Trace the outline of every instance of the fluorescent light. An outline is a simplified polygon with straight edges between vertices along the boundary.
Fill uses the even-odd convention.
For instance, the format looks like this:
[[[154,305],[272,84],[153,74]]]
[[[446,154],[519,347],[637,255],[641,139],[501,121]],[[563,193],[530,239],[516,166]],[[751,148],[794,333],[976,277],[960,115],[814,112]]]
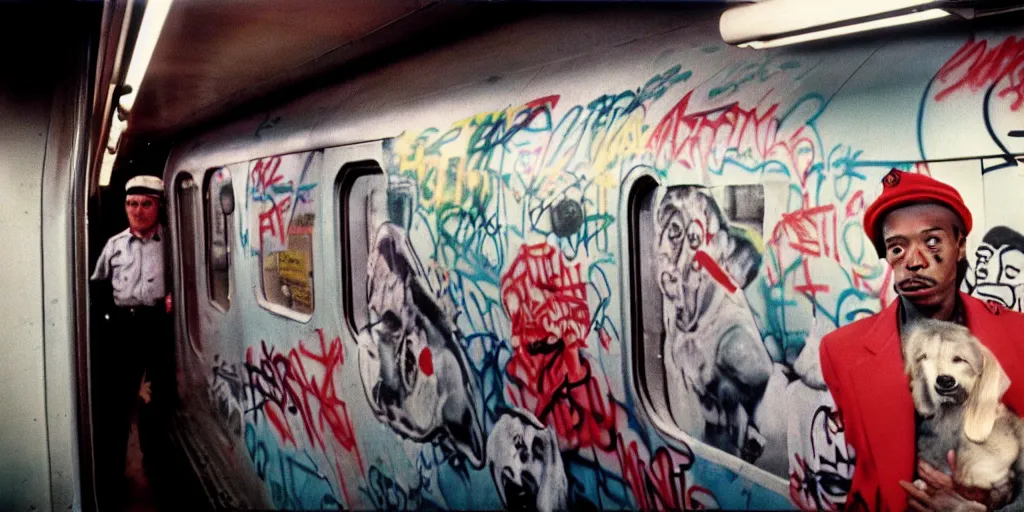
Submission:
[[[127,121],[122,121],[118,120],[115,114],[111,121],[109,131],[107,147],[111,150],[116,150],[119,140],[124,132],[127,128]]]
[[[845,26],[763,41],[755,41],[739,44],[739,47],[758,49],[770,48],[845,35],[900,25],[927,21],[942,18],[950,14],[942,9],[929,9],[929,10]]]
[[[158,40],[172,4],[172,0],[147,0],[143,16],[123,83],[118,87],[131,86],[131,92],[120,96],[118,103],[126,114],[130,113],[145,76]],[[110,122],[108,139],[101,164],[99,186],[108,186],[117,156],[117,150],[121,136],[128,126],[128,120],[121,121],[118,117],[116,106]]]
[[[104,187],[109,186],[109,185],[114,163],[117,157],[117,154],[104,150],[104,154],[101,166],[99,182],[99,186]]]
[[[764,41],[780,35],[804,33],[840,24],[846,24],[921,11],[939,7],[939,2],[932,0],[764,0],[758,2],[728,9],[721,15],[719,27],[722,38],[728,44],[737,44],[753,41]]]
[[[164,24],[173,0],[147,0],[145,10],[123,85],[131,86],[132,92],[121,96],[119,104],[129,113],[139,91]]]

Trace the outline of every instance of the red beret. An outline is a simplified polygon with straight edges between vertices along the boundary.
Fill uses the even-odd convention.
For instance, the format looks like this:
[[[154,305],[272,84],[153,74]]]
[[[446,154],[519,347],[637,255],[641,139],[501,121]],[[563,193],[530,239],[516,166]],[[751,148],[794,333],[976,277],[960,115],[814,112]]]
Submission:
[[[880,259],[885,253],[884,242],[881,237],[881,225],[886,215],[894,209],[912,204],[939,203],[952,209],[962,220],[967,234],[971,232],[973,219],[960,194],[951,186],[921,174],[902,172],[893,168],[882,180],[883,188],[881,195],[865,210],[863,225],[867,235],[875,247]]]

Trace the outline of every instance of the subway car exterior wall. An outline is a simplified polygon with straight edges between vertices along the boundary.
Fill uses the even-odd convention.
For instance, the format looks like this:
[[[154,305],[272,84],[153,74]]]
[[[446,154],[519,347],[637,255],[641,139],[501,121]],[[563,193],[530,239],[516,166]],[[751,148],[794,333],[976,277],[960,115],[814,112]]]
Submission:
[[[1024,29],[944,30],[764,51],[725,46],[717,35],[717,12],[667,9],[603,10],[584,15],[539,17],[377,70],[210,131],[177,147],[167,164],[179,305],[179,388],[193,420],[206,426],[195,439],[222,462],[222,475],[247,475],[264,500],[279,508],[492,509],[525,505],[541,509],[784,508],[833,510],[844,501],[856,460],[821,376],[817,348],[822,335],[882,308],[894,298],[890,271],[862,234],[861,216],[893,166],[955,184],[975,214],[967,291],[1023,310],[1024,211],[1012,206],[1024,179],[1013,156],[1024,153]]]

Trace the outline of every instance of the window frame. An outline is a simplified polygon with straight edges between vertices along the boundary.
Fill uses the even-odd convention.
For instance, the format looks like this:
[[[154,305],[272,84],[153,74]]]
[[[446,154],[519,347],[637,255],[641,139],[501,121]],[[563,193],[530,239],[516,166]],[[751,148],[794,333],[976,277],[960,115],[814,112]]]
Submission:
[[[249,246],[257,242],[260,246],[260,251],[254,256],[247,256],[250,267],[254,273],[253,294],[258,305],[271,313],[300,323],[307,324],[312,320],[316,312],[317,290],[316,278],[317,272],[315,262],[317,255],[317,244],[321,244],[324,240],[318,240],[317,229],[323,229],[320,217],[323,213],[322,204],[316,204],[313,209],[316,213],[313,227],[315,232],[311,237],[310,265],[313,271],[310,281],[313,292],[312,302],[313,306],[309,313],[301,312],[284,305],[269,300],[266,296],[263,275],[263,263],[262,242],[260,238],[259,223],[252,224],[252,213],[247,211],[245,222],[248,230]],[[251,193],[250,189],[254,162],[299,154],[307,154],[309,170],[313,172],[321,172],[323,161],[324,149],[313,149],[308,151],[289,152],[262,156],[248,159],[244,162],[246,175],[246,182],[245,193],[247,198]],[[323,182],[322,175],[318,175],[313,182],[317,183],[317,194]],[[317,195],[317,201],[323,201],[322,195]]]
[[[181,312],[185,324],[184,335],[196,356],[202,356],[203,350],[199,318],[199,294],[193,278],[197,270],[197,253],[198,245],[196,241],[197,220],[202,217],[202,193],[192,173],[185,171],[179,171],[173,177],[175,245],[178,261],[176,266],[181,278],[181,293],[173,297],[174,309]],[[182,214],[188,215],[192,222],[191,226],[184,225]],[[183,204],[187,200],[191,204]]]
[[[228,174],[233,195],[235,194],[234,185],[234,178],[228,166],[215,166],[206,170],[203,177],[202,199],[204,240],[205,246],[207,297],[211,305],[225,315],[230,310],[235,289],[233,268],[234,262],[232,247],[235,238],[232,234],[233,230],[234,212],[228,215],[223,215],[225,227],[224,238],[227,266],[224,271],[227,275],[227,284],[226,305],[222,304],[215,299],[214,294],[213,278],[216,273],[213,269],[213,242],[212,217],[214,212],[211,207],[212,193],[210,189],[214,174],[219,171]]]
[[[632,385],[641,399],[640,402],[646,414],[652,418],[665,419],[664,412],[656,407],[647,381],[648,365],[646,358],[642,299],[643,295],[641,262],[643,261],[640,244],[639,220],[641,209],[641,201],[650,194],[655,193],[663,185],[653,176],[645,174],[637,177],[629,186],[625,203],[627,230],[625,236],[628,240],[626,247],[629,262],[625,276],[628,286],[623,288],[628,291],[631,300],[626,301],[629,305],[628,312],[630,320],[630,327],[632,352],[629,363],[632,374]],[[667,391],[662,399],[667,404]]]
[[[387,194],[387,175],[380,163],[372,158],[347,161],[337,170],[334,190],[335,194],[336,230],[339,242],[340,268],[341,272],[338,290],[342,307],[343,320],[354,335],[359,335],[360,329],[355,312],[355,295],[353,270],[354,271],[349,210],[350,194],[358,181],[366,176],[379,176],[384,179],[384,193]],[[365,292],[366,271],[372,240],[367,239],[367,260],[362,262],[362,275]]]
[[[745,475],[753,481],[780,495],[789,496],[789,480],[720,450],[691,435],[675,423],[668,405],[668,384],[663,366],[655,372],[651,372],[648,351],[645,346],[643,277],[642,238],[639,224],[643,202],[651,194],[656,194],[659,189],[688,185],[709,187],[701,183],[682,183],[661,179],[650,169],[635,169],[623,182],[622,187],[624,200],[620,201],[620,219],[627,219],[626,228],[621,234],[620,245],[624,258],[629,261],[622,275],[622,288],[627,306],[623,312],[624,324],[631,337],[629,343],[624,343],[624,356],[623,367],[627,374],[626,382],[639,406],[637,411],[665,441],[678,449],[692,451],[695,456]],[[656,399],[648,382],[650,373],[657,373],[661,381],[659,386],[663,396],[660,403]],[[662,357],[660,347],[651,358],[660,361]]]

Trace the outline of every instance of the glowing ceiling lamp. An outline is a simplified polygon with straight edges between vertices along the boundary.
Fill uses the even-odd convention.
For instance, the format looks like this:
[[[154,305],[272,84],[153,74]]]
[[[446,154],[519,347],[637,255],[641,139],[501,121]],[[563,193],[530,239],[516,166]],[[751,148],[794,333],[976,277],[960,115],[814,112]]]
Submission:
[[[946,11],[939,9],[931,9],[923,11],[846,26],[838,27],[814,32],[779,38],[767,41],[754,41],[740,44],[737,46],[758,49],[770,48],[851,34],[901,25],[933,20],[949,16]]]
[[[723,13],[720,20],[720,30],[723,40],[727,43],[756,49],[769,48],[913,23],[918,23],[948,17],[950,13],[938,7],[947,3],[931,0],[767,0],[731,9]]]
[[[117,107],[111,121],[108,140],[101,165],[100,186],[108,186],[121,136],[127,129],[129,116],[142,83],[171,6],[173,0],[147,0],[145,9],[128,68],[120,90],[125,92],[119,98]]]

